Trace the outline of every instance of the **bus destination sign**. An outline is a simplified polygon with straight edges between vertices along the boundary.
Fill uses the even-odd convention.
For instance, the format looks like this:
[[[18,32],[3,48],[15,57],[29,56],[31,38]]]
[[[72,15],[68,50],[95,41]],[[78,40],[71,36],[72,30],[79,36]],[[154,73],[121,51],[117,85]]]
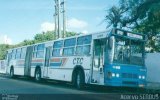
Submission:
[[[143,36],[141,35],[128,32],[119,30],[117,30],[116,33],[118,35],[127,36],[131,38],[143,39]]]

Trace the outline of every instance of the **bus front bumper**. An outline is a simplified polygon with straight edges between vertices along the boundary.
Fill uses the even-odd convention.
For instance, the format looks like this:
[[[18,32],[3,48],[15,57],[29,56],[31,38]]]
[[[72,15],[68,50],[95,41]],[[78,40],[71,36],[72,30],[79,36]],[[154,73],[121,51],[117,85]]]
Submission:
[[[128,80],[124,79],[126,80],[122,79],[118,79],[120,80],[112,79],[114,80],[111,79],[109,80],[105,80],[105,85],[107,86],[111,86],[124,87],[136,87],[145,88],[146,87],[146,83],[145,80]]]

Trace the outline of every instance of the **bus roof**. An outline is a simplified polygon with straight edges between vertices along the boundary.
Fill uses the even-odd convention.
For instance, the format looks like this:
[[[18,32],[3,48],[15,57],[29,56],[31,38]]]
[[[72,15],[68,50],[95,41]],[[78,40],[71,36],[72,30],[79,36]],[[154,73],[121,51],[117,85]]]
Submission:
[[[74,36],[63,38],[61,38],[54,40],[47,41],[33,44],[31,45],[22,46],[14,48],[7,50],[7,51],[15,49],[22,48],[30,46],[32,46],[40,44],[44,44],[57,41],[64,40],[68,39],[75,38],[83,36],[92,35],[102,33],[109,32],[111,31],[109,30],[105,30],[103,31],[97,32],[85,34],[79,34]],[[108,33],[108,34],[109,34],[110,33]]]
[[[116,28],[111,28],[113,29],[108,29],[107,31],[107,29],[103,31],[91,33],[85,34],[80,34],[73,36],[64,38],[60,38],[55,40],[48,41],[39,43],[37,43],[30,45],[23,46],[10,49],[7,51],[15,49],[22,48],[30,46],[32,46],[40,44],[52,43],[53,42],[63,40],[74,38],[81,37],[81,36],[94,35],[102,33],[104,33],[108,34],[109,37],[109,33],[110,35],[113,30],[118,30],[130,33],[139,35],[144,36],[144,34],[141,34],[128,31],[122,29]]]

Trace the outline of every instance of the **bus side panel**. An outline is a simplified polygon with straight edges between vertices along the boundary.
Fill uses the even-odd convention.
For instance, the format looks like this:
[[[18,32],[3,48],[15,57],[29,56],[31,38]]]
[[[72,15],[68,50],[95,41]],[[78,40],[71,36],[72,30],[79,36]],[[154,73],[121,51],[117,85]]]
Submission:
[[[44,60],[45,62],[44,58],[32,58],[30,64],[31,62],[30,73],[31,77],[34,77],[35,73],[35,70],[38,65],[41,69],[41,76],[43,76],[43,72]]]
[[[83,67],[85,75],[85,82],[88,83],[89,83],[89,77],[90,79],[89,75],[91,74],[89,74],[90,70],[89,71],[91,63],[90,62],[90,57],[80,57],[76,56],[78,57],[74,57],[58,58],[51,58],[50,63],[50,65],[48,73],[50,79],[61,80],[65,81],[69,81],[71,82],[72,80],[72,76],[73,70],[76,65],[79,65]],[[81,59],[81,61],[79,60],[77,59]]]
[[[31,77],[34,77],[35,75],[35,67],[32,66],[31,69]]]

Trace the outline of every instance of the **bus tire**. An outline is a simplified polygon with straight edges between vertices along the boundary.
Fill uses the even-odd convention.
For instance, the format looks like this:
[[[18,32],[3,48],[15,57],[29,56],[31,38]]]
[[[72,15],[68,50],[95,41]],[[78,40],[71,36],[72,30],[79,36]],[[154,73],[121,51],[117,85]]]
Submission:
[[[10,77],[13,78],[14,78],[14,69],[15,68],[11,67],[10,72]]]
[[[41,80],[41,71],[38,67],[35,71],[35,80],[36,82],[40,82]]]
[[[73,81],[75,82],[73,82],[75,87],[78,89],[83,89],[84,87],[84,76],[81,70],[79,70],[76,74]]]

